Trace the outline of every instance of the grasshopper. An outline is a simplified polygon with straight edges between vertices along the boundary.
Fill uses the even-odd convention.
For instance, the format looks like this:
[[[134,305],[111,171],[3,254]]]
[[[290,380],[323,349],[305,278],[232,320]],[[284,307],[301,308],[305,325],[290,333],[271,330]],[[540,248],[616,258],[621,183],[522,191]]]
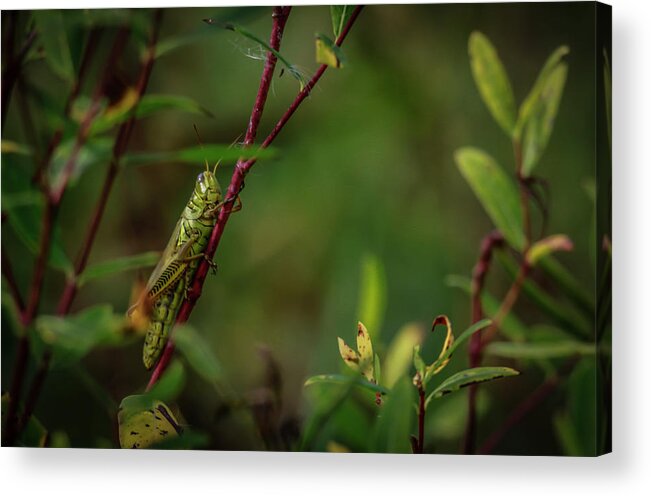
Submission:
[[[148,318],[146,335],[143,350],[143,360],[145,367],[149,370],[156,364],[165,346],[183,300],[188,298],[188,292],[201,259],[206,259],[214,269],[214,264],[204,253],[221,208],[228,202],[235,201],[233,211],[241,210],[241,202],[239,198],[223,200],[221,188],[215,176],[218,162],[214,171],[210,171],[206,160],[206,170],[198,175],[193,191],[179,219],[161,258],[151,274],[143,294],[129,310],[129,316],[139,307],[148,309]]]

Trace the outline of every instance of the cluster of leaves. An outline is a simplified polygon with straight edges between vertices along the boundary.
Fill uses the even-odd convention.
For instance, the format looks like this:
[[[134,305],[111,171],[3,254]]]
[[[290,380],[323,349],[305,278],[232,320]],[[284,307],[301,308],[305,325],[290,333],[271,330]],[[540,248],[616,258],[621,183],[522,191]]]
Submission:
[[[555,324],[526,326],[512,313],[501,315],[500,330],[503,341],[488,344],[484,352],[492,356],[518,360],[524,367],[529,363],[539,366],[548,377],[558,377],[562,365],[568,360],[582,359],[581,366],[575,367],[567,386],[568,403],[573,403],[575,398],[585,395],[576,376],[583,375],[587,366],[594,371],[595,349],[593,330],[594,302],[590,294],[554,256],[555,252],[572,250],[573,244],[565,234],[556,234],[532,240],[529,215],[525,211],[531,198],[539,200],[534,190],[538,180],[532,173],[540,162],[551,137],[567,78],[568,68],[565,58],[569,52],[568,46],[560,46],[549,56],[527,96],[517,108],[510,80],[494,46],[483,33],[473,32],[469,40],[469,50],[472,73],[479,92],[491,115],[510,141],[515,151],[515,171],[511,176],[488,152],[472,147],[456,150],[455,159],[460,171],[490,218],[516,256],[515,260],[504,253],[499,253],[498,258],[510,276],[515,279],[518,273],[518,264],[528,270],[538,267],[555,288],[552,292],[529,277],[523,282],[522,291]],[[589,421],[594,427],[595,411],[582,410],[586,416],[569,421],[567,412],[558,412],[555,423],[559,440],[568,454],[595,454],[594,434],[584,431],[582,425]],[[487,315],[494,317],[500,313],[500,301],[484,290],[480,300]],[[470,293],[471,281],[463,276],[449,276],[448,283]],[[586,403],[594,406],[595,384],[587,387],[591,399]]]
[[[492,321],[484,319],[465,330],[455,339],[450,321],[446,315],[440,315],[433,320],[432,333],[440,324],[445,326],[446,334],[439,356],[430,364],[426,364],[420,352],[424,337],[419,326],[407,325],[400,330],[389,347],[384,360],[374,350],[371,333],[361,321],[357,323],[356,350],[349,346],[341,337],[337,337],[340,356],[350,373],[317,375],[306,379],[305,386],[335,384],[342,393],[335,405],[339,407],[354,387],[373,393],[377,407],[375,434],[370,440],[369,451],[392,452],[406,452],[409,446],[410,430],[419,407],[414,397],[414,385],[417,392],[429,393],[424,401],[423,410],[427,409],[431,400],[440,398],[470,385],[516,375],[517,371],[508,367],[477,367],[456,372],[432,388],[428,388],[433,378],[447,366],[456,350],[472,335],[490,325]],[[363,262],[359,315],[364,317],[373,324],[370,328],[379,330],[382,315],[384,311],[386,287],[380,262],[375,256],[367,256]],[[412,366],[415,373],[410,381]]]

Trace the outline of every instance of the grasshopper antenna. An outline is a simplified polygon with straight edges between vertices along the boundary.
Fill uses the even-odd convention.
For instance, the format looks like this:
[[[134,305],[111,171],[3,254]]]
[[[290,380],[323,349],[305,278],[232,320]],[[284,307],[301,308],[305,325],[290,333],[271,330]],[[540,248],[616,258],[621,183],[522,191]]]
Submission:
[[[206,171],[210,171],[208,162],[205,154],[205,150],[196,124],[193,124],[194,129],[197,137],[198,142],[204,154],[204,160],[206,168]]]
[[[233,147],[238,143],[242,136],[242,134],[239,134],[236,139],[229,145],[229,149]],[[220,164],[222,159],[220,159],[216,164],[214,170],[213,169],[213,174],[215,174],[217,169]]]

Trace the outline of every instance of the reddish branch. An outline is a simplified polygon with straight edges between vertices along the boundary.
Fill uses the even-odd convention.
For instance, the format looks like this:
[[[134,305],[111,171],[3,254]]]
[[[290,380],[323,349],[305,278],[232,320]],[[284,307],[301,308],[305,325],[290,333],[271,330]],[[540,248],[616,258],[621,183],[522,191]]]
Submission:
[[[206,249],[206,254],[209,261],[213,258],[232,210],[233,202],[243,187],[245,176],[256,162],[255,158],[247,161],[241,160],[237,162],[227,192],[227,198],[232,201],[227,202],[221,210],[217,221]],[[272,53],[268,52],[258,93],[247,131],[247,137],[252,137],[248,145],[253,143],[273,74],[277,58]],[[305,100],[327,69],[326,64],[320,66],[312,78],[298,94],[293,102],[260,146],[262,150],[271,144],[303,101]],[[201,293],[210,265],[207,261],[202,261],[197,270],[190,292],[190,298],[184,301],[179,311],[176,322],[180,324],[187,321]],[[289,10],[282,10],[289,8],[276,7],[274,11],[272,33],[270,39],[270,46],[278,52],[284,27]],[[173,339],[170,339],[158,363],[151,376],[147,389],[149,390],[158,380],[171,360],[174,350]],[[356,6],[346,25],[335,42],[337,46],[341,46],[364,6]],[[263,106],[258,106],[259,101]]]
[[[425,391],[421,385],[418,389],[419,397],[418,425],[418,449],[417,453],[422,454],[424,453],[424,434],[425,414],[426,410],[425,405]]]
[[[500,231],[493,231],[484,237],[481,243],[479,258],[473,270],[471,286],[472,312],[472,324],[479,322],[483,317],[483,311],[481,299],[481,295],[492,259],[493,251],[503,245],[504,239]],[[466,422],[466,432],[464,442],[464,453],[469,454],[473,452],[476,434],[476,399],[477,389],[475,384],[469,387],[468,406],[468,416]],[[481,332],[477,332],[471,337],[469,347],[469,355],[470,367],[477,367],[481,361],[482,343]]]
[[[501,441],[507,432],[517,424],[551,395],[559,384],[562,377],[568,373],[576,363],[576,359],[571,359],[562,366],[559,372],[551,376],[539,386],[528,396],[516,406],[508,417],[501,426],[490,435],[478,450],[478,454],[490,454]]]
[[[77,259],[73,276],[68,280],[57,308],[57,313],[62,316],[68,313],[78,290],[77,278],[85,268],[100,224],[116,177],[119,170],[119,162],[127,147],[136,118],[136,110],[146,90],[155,59],[155,54],[162,18],[163,9],[158,9],[154,15],[152,32],[146,54],[136,86],[137,99],[131,111],[131,116],[120,127],[112,151],[112,156],[97,204],[91,217],[81,249]]]

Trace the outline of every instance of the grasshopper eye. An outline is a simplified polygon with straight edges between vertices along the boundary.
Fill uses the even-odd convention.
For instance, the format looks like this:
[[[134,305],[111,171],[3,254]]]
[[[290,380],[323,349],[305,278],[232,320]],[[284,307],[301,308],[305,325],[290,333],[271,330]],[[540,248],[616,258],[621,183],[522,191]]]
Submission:
[[[203,180],[204,173],[203,172],[199,174],[197,178],[197,181],[202,182]]]

